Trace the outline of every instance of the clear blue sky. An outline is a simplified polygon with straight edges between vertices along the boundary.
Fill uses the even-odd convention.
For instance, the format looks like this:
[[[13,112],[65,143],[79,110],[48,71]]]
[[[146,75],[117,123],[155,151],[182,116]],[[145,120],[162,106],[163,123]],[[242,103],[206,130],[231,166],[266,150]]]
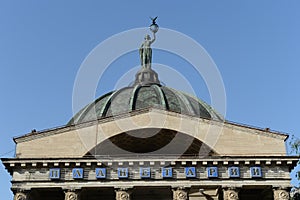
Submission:
[[[158,22],[161,27],[177,30],[193,38],[205,48],[217,65],[224,81],[227,98],[227,109],[226,118],[231,121],[262,127],[269,127],[274,130],[290,133],[300,137],[300,125],[299,121],[300,105],[300,60],[300,2],[295,0],[285,1],[264,0],[242,1],[237,0],[219,1],[208,0],[204,1],[116,1],[60,1],[56,0],[40,1],[8,1],[1,0],[0,5],[0,86],[2,94],[0,100],[0,132],[1,136],[0,147],[1,157],[9,157],[13,156],[14,145],[12,137],[29,133],[34,128],[38,130],[63,125],[72,117],[72,92],[76,74],[81,64],[90,51],[102,41],[114,34],[134,28],[143,27],[149,25],[149,16],[159,16]],[[10,190],[10,177],[0,164],[0,171],[1,199],[13,199]],[[108,82],[100,85],[97,96],[112,89],[117,79],[111,79],[107,78]],[[156,62],[172,65],[168,60],[168,55],[162,54]],[[138,57],[128,55],[133,64],[139,64]],[[199,91],[198,96],[207,100],[207,92],[204,88],[202,95]],[[176,67],[180,72],[184,73],[185,67]],[[192,82],[194,88],[198,82]],[[156,56],[160,52],[154,52]]]

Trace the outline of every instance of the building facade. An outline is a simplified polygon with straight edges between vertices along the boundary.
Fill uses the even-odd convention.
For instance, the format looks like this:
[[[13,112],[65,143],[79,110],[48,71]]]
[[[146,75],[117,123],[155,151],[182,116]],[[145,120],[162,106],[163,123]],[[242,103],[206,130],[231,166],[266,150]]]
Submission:
[[[160,84],[157,73],[151,69],[151,60],[144,56],[144,66],[137,72],[134,84],[104,95],[85,107],[74,116],[66,126],[42,131],[34,131],[23,136],[14,138],[16,145],[16,158],[3,158],[2,162],[12,177],[12,189],[15,200],[94,200],[98,199],[111,200],[154,200],[184,200],[217,199],[232,200],[236,199],[249,200],[257,199],[284,200],[289,199],[290,180],[290,171],[296,164],[299,158],[286,156],[285,142],[289,135],[229,122],[200,99]]]

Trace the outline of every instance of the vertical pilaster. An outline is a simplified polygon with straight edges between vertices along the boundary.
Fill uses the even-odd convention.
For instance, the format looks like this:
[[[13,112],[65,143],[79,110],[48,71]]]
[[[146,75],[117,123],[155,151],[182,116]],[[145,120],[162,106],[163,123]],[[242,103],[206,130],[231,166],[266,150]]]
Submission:
[[[239,189],[235,188],[224,188],[223,191],[224,200],[238,200],[239,198],[239,193],[238,195]]]
[[[28,200],[29,199],[28,196],[28,192],[22,191],[17,191],[14,195],[14,200]]]
[[[185,188],[181,187],[174,189],[173,190],[173,200],[187,200],[188,198],[188,194]]]
[[[80,200],[80,193],[79,191],[71,190],[67,190],[65,193],[65,200]]]
[[[116,194],[116,200],[130,200],[131,198],[131,193],[128,189],[122,188],[118,189],[115,190]]]
[[[274,200],[289,200],[289,194],[288,189],[284,188],[274,188],[273,191],[274,196]]]

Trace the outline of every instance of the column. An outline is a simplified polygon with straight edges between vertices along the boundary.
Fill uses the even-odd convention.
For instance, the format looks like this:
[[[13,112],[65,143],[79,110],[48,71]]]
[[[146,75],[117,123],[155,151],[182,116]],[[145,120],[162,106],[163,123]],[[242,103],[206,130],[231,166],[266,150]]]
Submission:
[[[173,189],[173,200],[187,200],[188,198],[188,194],[186,190],[184,189],[186,188],[181,187],[177,187],[179,188]]]
[[[238,191],[240,191],[236,188],[224,188],[223,191],[224,200],[238,200],[239,198]]]
[[[116,200],[129,200],[131,199],[130,195],[131,193],[128,189],[124,188],[119,188],[121,189],[117,189],[115,190],[116,194]]]
[[[289,200],[289,193],[287,188],[275,188],[274,190],[273,188],[274,200]]]
[[[67,190],[65,193],[65,200],[79,200],[80,199],[80,195],[79,191],[71,190]]]
[[[17,191],[14,196],[14,200],[28,200],[28,197],[27,192],[23,191]]]

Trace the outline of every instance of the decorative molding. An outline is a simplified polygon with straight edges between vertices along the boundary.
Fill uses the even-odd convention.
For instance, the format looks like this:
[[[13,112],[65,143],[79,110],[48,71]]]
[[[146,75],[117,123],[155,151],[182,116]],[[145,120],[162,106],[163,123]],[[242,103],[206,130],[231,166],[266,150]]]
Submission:
[[[114,163],[123,162],[125,166],[125,162],[126,163],[132,162],[138,165],[143,165],[147,163],[145,162],[150,162],[150,165],[156,165],[157,163],[164,162],[167,164],[175,165],[182,162],[188,162],[192,161],[192,165],[196,165],[199,164],[204,166],[214,162],[218,162],[218,164],[228,165],[229,162],[239,162],[239,165],[248,165],[252,162],[260,162],[260,164],[265,163],[269,166],[271,163],[275,163],[278,165],[292,165],[296,164],[299,159],[299,156],[254,156],[256,155],[248,156],[224,156],[209,158],[200,159],[196,158],[178,158],[176,154],[175,156],[165,157],[146,157],[126,158],[128,157],[118,159],[114,161],[111,161],[113,157],[105,157],[101,158],[101,163],[97,159],[91,158],[59,158],[55,159],[39,158],[21,158],[23,159],[15,158],[1,158],[3,164],[7,165],[11,167],[16,167],[30,165],[34,163],[38,165],[40,164],[44,167],[51,165],[57,166],[61,165],[69,166],[75,163],[79,163],[80,166],[88,163],[100,165],[108,165],[110,166]],[[24,163],[26,165],[20,165]]]

